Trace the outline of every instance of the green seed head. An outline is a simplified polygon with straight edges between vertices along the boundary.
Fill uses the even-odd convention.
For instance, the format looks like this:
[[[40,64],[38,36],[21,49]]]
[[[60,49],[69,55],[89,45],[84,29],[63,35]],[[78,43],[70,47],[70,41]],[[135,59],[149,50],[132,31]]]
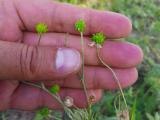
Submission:
[[[48,28],[46,24],[42,23],[38,23],[36,26],[36,32],[39,34],[43,34],[47,32],[48,30]]]
[[[45,107],[41,109],[37,112],[44,117],[48,117],[48,116],[50,113],[49,109],[46,107]]]
[[[56,84],[57,85],[53,85],[50,89],[50,92],[53,94],[55,94],[59,92],[60,90],[60,86]]]
[[[84,32],[86,27],[86,24],[84,20],[82,19],[78,20],[75,24],[75,29],[79,32]]]
[[[101,32],[99,33],[93,34],[92,38],[91,38],[93,42],[95,42],[97,44],[101,45],[105,42],[106,38],[106,36]]]

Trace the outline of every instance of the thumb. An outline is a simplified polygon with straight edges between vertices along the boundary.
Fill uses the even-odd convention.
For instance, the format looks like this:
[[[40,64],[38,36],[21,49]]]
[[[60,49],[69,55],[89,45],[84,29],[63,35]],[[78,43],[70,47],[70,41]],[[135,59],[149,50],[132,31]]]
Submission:
[[[81,65],[81,61],[80,54],[77,50],[69,48],[58,48],[54,47],[38,46],[31,46],[23,44],[17,43],[6,42],[0,41],[0,79],[7,79],[28,80],[52,80],[56,78],[62,78],[72,73],[74,73],[78,71]]]

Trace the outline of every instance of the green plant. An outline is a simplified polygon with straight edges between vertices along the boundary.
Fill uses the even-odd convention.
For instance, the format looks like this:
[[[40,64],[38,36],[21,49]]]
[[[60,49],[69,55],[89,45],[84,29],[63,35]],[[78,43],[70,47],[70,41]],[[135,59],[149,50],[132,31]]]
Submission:
[[[43,120],[49,117],[50,113],[50,110],[46,107],[43,108],[37,111],[36,115],[34,119],[35,120]]]
[[[75,24],[75,29],[80,33],[81,39],[81,43],[82,57],[82,73],[81,80],[84,90],[87,100],[87,101],[89,105],[89,100],[87,90],[85,81],[84,68],[84,42],[83,33],[85,32],[86,24],[84,20],[82,19],[78,20],[77,20]]]
[[[102,47],[102,46],[106,39],[106,36],[101,32],[99,33],[93,34],[92,38],[91,39],[93,42],[89,45],[92,47],[94,45],[96,45],[97,56],[101,63],[108,69],[109,69],[113,76],[115,81],[117,84],[121,93],[125,106],[124,110],[123,107],[122,109],[120,104],[121,104],[119,101],[119,106],[118,110],[115,103],[115,106],[117,113],[118,118],[125,114],[125,117],[129,117],[128,106],[125,98],[124,93],[121,86],[120,82],[116,74],[111,67],[104,62],[100,55],[100,50]]]
[[[65,111],[68,111],[69,108],[68,107],[65,103],[65,101],[61,100],[61,99],[58,93],[60,90],[60,89],[59,85],[55,84],[57,85],[54,85],[49,89],[48,90],[42,81],[40,85],[29,82],[23,82],[23,83],[39,88],[43,90],[49,94],[61,104]],[[38,23],[36,26],[36,31],[39,37],[38,40],[37,48],[40,44],[40,42],[43,34],[45,34],[48,30],[48,28],[46,24],[44,23]],[[41,109],[37,112],[37,113],[34,119],[35,120],[42,120],[48,117],[49,117],[50,110],[46,107],[45,107]],[[67,98],[66,100],[68,100]]]
[[[4,112],[3,111],[0,119],[5,120],[7,120],[6,113]]]
[[[146,113],[146,115],[148,119],[149,120],[160,120],[160,113],[156,112],[154,116],[150,115],[152,114]]]
[[[84,39],[83,35],[85,31],[86,25],[85,21],[83,19],[79,19],[81,20],[76,21],[75,25],[75,29],[80,33],[81,42],[82,58],[82,73],[81,78],[82,86],[83,86],[87,101],[88,105],[88,108],[82,110],[76,107],[76,108],[72,110],[69,107],[73,106],[73,99],[68,96],[65,100],[64,103],[58,95],[58,93],[60,89],[59,85],[55,85],[53,86],[48,90],[43,83],[42,81],[41,86],[38,86],[38,87],[42,89],[51,95],[61,104],[64,109],[65,113],[67,116],[66,120],[81,120],[79,119],[88,120],[96,120],[97,118],[96,113],[92,111],[92,105],[91,96],[88,96],[86,84],[85,78],[84,67]],[[122,97],[126,106],[126,107],[123,111],[121,107],[118,108],[120,109],[116,109],[117,111],[117,117],[120,118],[121,118],[122,115],[126,117],[129,117],[128,111],[128,107],[120,84],[118,79],[114,71],[104,62],[100,56],[99,51],[100,53],[100,48],[102,48],[102,46],[106,39],[105,35],[102,32],[100,33],[93,34],[92,39],[92,46],[95,45],[96,45],[97,55],[101,63],[111,71],[116,82],[119,87]],[[39,45],[42,35],[47,31],[47,27],[45,24],[39,23],[41,24],[37,24],[36,29],[39,36],[39,41],[37,46]],[[47,117],[49,113],[49,109],[47,108],[42,108],[38,113],[37,115],[40,115],[37,117],[43,116],[41,117],[46,118]],[[121,103],[119,103],[119,106],[121,106]],[[37,86],[38,85],[35,85],[33,86]],[[116,105],[115,108],[117,108]],[[93,97],[92,99],[94,99]]]
[[[42,81],[40,86],[36,84],[26,82],[26,84],[27,84],[40,88],[46,92],[48,93],[61,104],[64,110],[67,117],[64,118],[64,120],[66,119],[67,120],[94,120],[96,119],[96,115],[92,113],[91,108],[91,103],[88,98],[88,95],[85,81],[84,74],[84,44],[83,33],[85,30],[85,26],[86,26],[84,21],[82,20],[80,20],[76,22],[75,25],[76,30],[80,32],[81,36],[82,54],[82,75],[81,79],[84,89],[88,103],[89,106],[88,109],[82,109],[84,110],[77,108],[74,104],[74,102],[72,98],[68,96],[63,101],[58,94],[58,93],[60,90],[60,88],[58,84],[54,85],[49,89],[47,89],[43,83]],[[36,115],[35,120],[40,120],[48,117],[50,112],[49,112],[50,110],[46,107],[39,110]],[[37,32],[39,36],[38,43],[37,47],[39,44],[43,34],[47,31],[47,26],[43,23],[39,23],[41,24],[37,24],[36,29]],[[73,109],[69,108],[73,106],[76,107]],[[59,119],[61,118],[54,117],[54,118]]]

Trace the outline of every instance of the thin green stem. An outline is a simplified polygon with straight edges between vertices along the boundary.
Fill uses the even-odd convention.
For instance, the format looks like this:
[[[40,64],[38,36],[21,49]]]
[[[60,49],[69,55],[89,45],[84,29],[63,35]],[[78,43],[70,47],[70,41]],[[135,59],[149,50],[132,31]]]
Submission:
[[[85,77],[84,68],[85,64],[84,59],[84,41],[83,32],[80,33],[81,37],[81,45],[82,49],[81,47],[82,51],[82,74],[81,79],[83,87],[86,97],[88,106],[87,110],[88,114],[88,120],[91,120],[91,113],[92,115],[91,107],[92,105],[90,103],[88,94],[86,84]]]
[[[41,82],[41,88],[45,89],[45,86],[43,82]]]
[[[66,108],[66,107],[62,101],[61,100],[59,96],[58,98],[58,96],[53,94],[46,88],[42,89],[53,97],[65,108]]]
[[[89,104],[87,111],[88,111],[88,120],[92,120],[92,104]]]
[[[82,51],[82,73],[81,80],[84,90],[87,100],[88,105],[89,105],[89,101],[87,89],[86,84],[84,72],[84,63],[85,65],[84,60],[84,43],[83,32],[80,33],[81,37],[81,45],[82,49],[81,47]]]
[[[38,43],[37,44],[37,48],[40,44],[41,38],[42,38],[42,34],[39,34]],[[43,82],[41,82],[41,88],[45,89],[45,86]]]
[[[39,87],[48,93],[53,97],[63,106],[64,106],[63,102],[61,101],[59,97],[51,93],[45,86],[43,82],[41,82],[41,87]],[[41,37],[42,39],[42,34],[39,34],[39,37],[37,45],[38,47],[40,45]],[[32,85],[33,85],[33,84],[32,83]]]
[[[38,88],[40,88],[49,94],[53,97],[64,107],[64,105],[60,98],[59,97],[59,96],[52,94],[45,86],[43,82],[41,82],[41,87]],[[39,34],[39,37],[37,45],[38,47],[40,45],[41,37],[42,39],[42,34]],[[32,85],[33,85],[33,84],[32,83]],[[35,85],[34,84],[34,86],[35,86]]]
[[[120,111],[120,103],[119,98],[120,100],[120,95],[116,96],[114,102],[114,106],[117,113],[119,109]],[[118,102],[118,109],[117,106],[117,100]]]
[[[22,81],[21,83],[32,86],[38,88],[42,89],[41,88],[41,86],[37,84],[32,83],[27,81]]]
[[[100,62],[110,70],[118,86],[121,93],[122,97],[124,101],[124,103],[127,109],[128,109],[128,106],[126,101],[125,96],[122,89],[120,82],[116,74],[111,67],[104,62],[100,56],[100,49],[98,48],[96,48],[98,59],[99,57]]]
[[[41,89],[49,94],[54,98],[64,107],[66,107],[63,103],[59,97],[51,93],[46,87],[42,87],[41,85],[33,84],[35,83],[27,82],[23,81],[22,83],[32,86],[36,87]]]

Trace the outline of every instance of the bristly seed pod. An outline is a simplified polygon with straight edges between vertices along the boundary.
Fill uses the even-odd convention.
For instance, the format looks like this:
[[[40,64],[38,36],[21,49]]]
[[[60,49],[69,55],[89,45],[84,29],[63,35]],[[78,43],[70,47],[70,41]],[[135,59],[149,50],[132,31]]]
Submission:
[[[49,90],[52,94],[55,94],[59,92],[60,90],[60,86],[56,84],[52,86]]]
[[[72,107],[74,103],[74,102],[73,98],[72,98],[68,96],[66,98],[65,96],[64,104],[68,107]]]
[[[95,44],[101,45],[105,42],[106,38],[106,36],[101,32],[94,34],[93,35],[91,39]]]
[[[41,35],[47,32],[48,30],[48,28],[46,24],[44,23],[38,23],[36,26],[36,32]]]
[[[83,19],[79,19],[81,20],[76,21],[75,25],[75,29],[79,32],[84,32],[86,27],[86,24],[84,20]]]
[[[92,94],[89,98],[89,103],[93,104],[94,102],[95,104],[95,96],[93,95]]]

